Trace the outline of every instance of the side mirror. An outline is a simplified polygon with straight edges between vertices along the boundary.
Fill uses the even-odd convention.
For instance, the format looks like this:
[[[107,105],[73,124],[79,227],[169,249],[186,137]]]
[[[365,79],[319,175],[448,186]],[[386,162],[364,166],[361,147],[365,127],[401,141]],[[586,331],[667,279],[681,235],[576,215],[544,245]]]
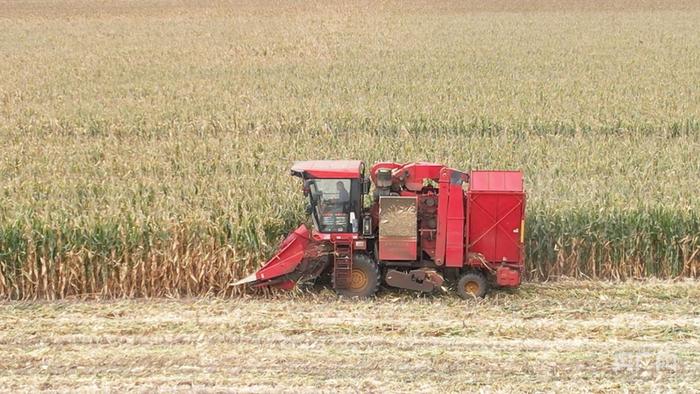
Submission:
[[[310,193],[310,187],[313,182],[312,180],[304,180],[303,187],[303,193],[306,198]]]
[[[373,227],[372,224],[372,217],[369,215],[367,215],[363,217],[363,226],[362,231],[364,236],[371,236]]]
[[[362,183],[362,194],[369,194],[371,183],[370,179],[368,178],[363,178]]]
[[[310,204],[306,206],[305,210],[307,215],[311,215],[313,213],[313,209],[311,205]]]

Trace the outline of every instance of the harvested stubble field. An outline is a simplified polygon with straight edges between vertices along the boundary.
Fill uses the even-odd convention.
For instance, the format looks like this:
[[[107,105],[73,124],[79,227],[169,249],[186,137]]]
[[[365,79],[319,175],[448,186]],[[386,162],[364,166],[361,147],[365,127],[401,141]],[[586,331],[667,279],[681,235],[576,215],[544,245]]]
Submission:
[[[693,1],[593,2],[579,1],[341,2],[272,2],[66,1],[0,2],[0,296],[7,298],[57,298],[86,293],[107,296],[232,295],[229,283],[254,268],[304,215],[299,185],[287,175],[290,162],[301,159],[354,158],[367,160],[438,161],[459,168],[524,168],[528,190],[527,253],[531,280],[568,276],[603,278],[699,276],[700,272],[700,70],[700,3]]]
[[[27,303],[21,302],[0,304],[0,355],[3,361],[0,384],[5,390],[126,390],[276,392],[360,391],[365,392],[512,392],[516,391],[565,392],[692,392],[700,390],[700,315],[697,307],[700,291],[696,281],[627,283],[565,282],[526,285],[516,292],[502,292],[484,301],[464,301],[451,295],[421,298],[384,292],[373,302],[338,302],[333,293],[297,294],[271,299],[222,299],[210,298],[149,301],[128,301]]]

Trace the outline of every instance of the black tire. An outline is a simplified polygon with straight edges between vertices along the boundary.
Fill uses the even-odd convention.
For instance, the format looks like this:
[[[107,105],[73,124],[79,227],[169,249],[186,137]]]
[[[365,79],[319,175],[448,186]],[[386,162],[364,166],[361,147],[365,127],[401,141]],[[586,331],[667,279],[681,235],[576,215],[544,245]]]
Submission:
[[[486,294],[488,290],[488,285],[485,277],[483,273],[476,271],[470,271],[461,276],[457,284],[457,292],[461,298],[466,299],[483,298]]]
[[[374,296],[378,289],[380,281],[380,274],[378,265],[368,256],[364,254],[356,254],[353,258],[353,262],[351,278],[351,284],[350,288],[344,289],[335,289],[340,296],[350,298],[368,298]],[[353,288],[352,282],[357,286]]]

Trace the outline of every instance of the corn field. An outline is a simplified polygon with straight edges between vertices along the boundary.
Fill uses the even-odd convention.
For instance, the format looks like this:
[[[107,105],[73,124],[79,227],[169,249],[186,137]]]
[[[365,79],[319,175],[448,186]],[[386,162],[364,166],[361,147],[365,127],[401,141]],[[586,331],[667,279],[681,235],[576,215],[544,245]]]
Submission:
[[[230,284],[269,257],[282,237],[305,218],[300,184],[287,173],[292,161],[310,159],[348,159],[440,162],[455,168],[520,168],[525,171],[528,196],[526,231],[528,278],[538,280],[568,276],[607,279],[700,276],[700,65],[699,4],[685,1],[613,2],[540,1],[364,3],[126,2],[110,0],[99,4],[77,1],[0,3],[0,297],[18,299],[84,296],[123,297],[239,294]]]

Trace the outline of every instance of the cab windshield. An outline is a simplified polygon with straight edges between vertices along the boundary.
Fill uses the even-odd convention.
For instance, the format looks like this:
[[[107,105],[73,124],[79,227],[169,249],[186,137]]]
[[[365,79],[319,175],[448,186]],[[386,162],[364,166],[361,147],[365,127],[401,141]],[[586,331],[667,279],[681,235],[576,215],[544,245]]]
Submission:
[[[315,223],[321,232],[348,232],[357,231],[357,216],[351,195],[355,195],[353,185],[350,179],[316,179],[311,182],[309,186],[310,194],[310,201]]]

